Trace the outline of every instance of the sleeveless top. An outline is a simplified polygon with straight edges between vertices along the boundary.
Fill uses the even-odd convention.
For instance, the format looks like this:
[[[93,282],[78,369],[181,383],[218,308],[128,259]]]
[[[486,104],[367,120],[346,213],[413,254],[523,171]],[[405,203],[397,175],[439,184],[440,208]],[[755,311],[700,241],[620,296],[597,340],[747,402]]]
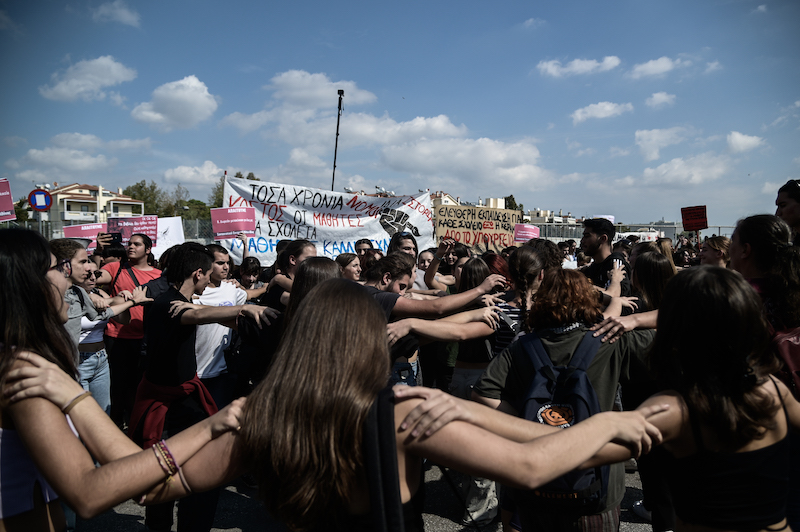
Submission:
[[[368,484],[370,508],[368,513],[360,515],[341,514],[315,528],[319,532],[327,531],[346,532],[423,532],[424,481],[408,503],[401,504],[394,418],[394,397],[390,386],[380,392],[368,415],[363,434],[364,454],[364,467]]]
[[[36,467],[16,431],[9,429],[0,429],[0,520],[32,510],[34,506],[33,495],[36,483],[39,483],[42,496],[45,502],[48,503],[58,498],[58,496],[44,478]]]
[[[683,522],[723,529],[748,530],[763,529],[780,522],[786,517],[786,502],[788,490],[790,454],[789,435],[774,444],[756,450],[737,453],[710,452],[703,444],[698,419],[690,414],[690,422],[698,451],[693,455],[675,460],[674,465],[670,470],[669,482],[676,514]],[[784,414],[789,418],[781,396]]]

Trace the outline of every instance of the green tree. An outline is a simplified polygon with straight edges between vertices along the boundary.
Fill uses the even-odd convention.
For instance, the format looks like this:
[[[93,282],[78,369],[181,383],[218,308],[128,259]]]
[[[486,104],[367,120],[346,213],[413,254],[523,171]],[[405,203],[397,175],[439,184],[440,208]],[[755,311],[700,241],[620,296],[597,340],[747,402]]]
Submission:
[[[164,195],[164,200],[158,215],[162,217],[181,216],[185,216],[185,211],[184,206],[187,206],[189,199],[189,191],[179,183],[173,192]]]
[[[246,177],[247,180],[254,180],[258,181],[259,179],[255,176],[253,172],[249,172],[247,176]]]
[[[505,208],[511,210],[520,210],[524,215],[524,204],[517,204],[513,194],[504,198],[505,202]]]
[[[220,179],[218,183],[213,186],[209,195],[208,200],[208,205],[212,208],[218,208],[223,206],[225,176],[223,175]]]
[[[23,222],[29,220],[29,215],[28,210],[23,206],[27,201],[27,197],[22,197],[14,204],[14,208],[17,222]]]
[[[237,172],[236,173],[234,176],[236,178],[244,178],[244,176],[241,171]]]
[[[189,199],[185,206],[189,208],[188,210],[184,209],[184,217],[188,219],[210,219],[210,207],[200,200],[194,199]]]
[[[123,190],[123,194],[144,202],[144,212],[141,214],[154,215],[161,215],[165,202],[167,194],[153,181],[148,185],[145,179],[135,184],[128,186]]]

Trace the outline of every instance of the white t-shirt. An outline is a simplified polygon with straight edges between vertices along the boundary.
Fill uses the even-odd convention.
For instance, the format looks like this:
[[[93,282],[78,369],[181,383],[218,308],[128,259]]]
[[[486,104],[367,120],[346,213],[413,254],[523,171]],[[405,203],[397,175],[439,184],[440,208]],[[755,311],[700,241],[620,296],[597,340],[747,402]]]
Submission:
[[[227,370],[224,354],[225,349],[230,345],[233,330],[220,324],[212,323],[197,326],[195,349],[197,364],[197,374],[201,379],[217,377]],[[202,295],[193,297],[193,303],[211,306],[235,306],[242,305],[246,302],[247,296],[246,292],[230,283],[224,282],[218,287],[206,287]]]

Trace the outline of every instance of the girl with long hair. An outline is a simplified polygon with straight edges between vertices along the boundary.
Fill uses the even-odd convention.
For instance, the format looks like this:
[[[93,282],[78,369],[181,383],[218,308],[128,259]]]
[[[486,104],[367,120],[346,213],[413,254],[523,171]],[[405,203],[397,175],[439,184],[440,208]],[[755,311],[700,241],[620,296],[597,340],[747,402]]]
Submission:
[[[179,484],[176,469],[214,437],[239,425],[236,417],[241,401],[211,418],[167,440],[163,448],[171,463],[164,462],[150,449],[144,451],[121,433],[106,414],[76,380],[76,369],[72,354],[74,347],[63,325],[68,317],[64,295],[70,284],[71,265],[69,260],[55,261],[47,242],[36,232],[18,229],[0,229],[0,321],[4,333],[0,341],[0,380],[6,387],[7,396],[23,389],[29,392],[4,402],[0,411],[0,499],[0,530],[61,531],[65,526],[64,517],[57,499],[61,498],[82,517],[88,518],[130,497],[149,502],[168,497],[173,478]],[[36,390],[43,394],[48,381],[39,380],[42,366],[52,369],[61,384],[46,399],[35,397]],[[104,465],[96,469],[92,456]]]
[[[304,239],[298,239],[290,242],[278,255],[276,263],[279,272],[269,281],[266,293],[259,298],[260,304],[265,305],[280,311],[285,310],[289,298],[296,269],[306,258],[316,256],[316,246],[311,242]]]
[[[663,408],[658,405],[646,413],[602,413],[565,430],[529,423],[492,411],[475,403],[451,398],[462,420],[449,423],[428,437],[419,437],[420,425],[403,422],[408,414],[418,413],[423,400],[392,401],[384,390],[390,368],[384,313],[366,288],[343,278],[323,282],[308,294],[289,325],[267,376],[247,400],[241,432],[221,436],[182,467],[188,486],[173,485],[176,494],[187,487],[201,491],[251,469],[259,480],[260,495],[270,512],[294,530],[380,530],[379,522],[386,524],[387,515],[380,510],[379,491],[372,483],[376,468],[389,477],[386,508],[403,506],[390,520],[397,530],[422,530],[420,499],[423,458],[516,487],[533,488],[576,467],[632,455],[661,438],[645,419]],[[382,420],[388,423],[388,440],[375,436],[376,423],[380,426]],[[433,390],[418,387],[407,395],[424,397]],[[383,467],[375,463],[376,455],[392,457]],[[372,416],[375,407],[380,415]]]
[[[748,531],[771,531],[789,529],[786,520],[786,504],[789,482],[789,426],[800,428],[800,406],[782,383],[769,375],[779,369],[778,361],[769,348],[770,336],[758,295],[741,276],[724,268],[701,266],[681,273],[671,280],[659,310],[657,334],[650,354],[651,368],[667,390],[646,401],[642,406],[670,403],[671,409],[652,418],[664,435],[664,446],[676,459],[670,468],[671,491],[678,520],[676,530],[707,531],[715,530]]]
[[[343,253],[338,255],[335,260],[342,272],[342,276],[353,281],[357,281],[360,279],[362,270],[359,256],[353,253]]]

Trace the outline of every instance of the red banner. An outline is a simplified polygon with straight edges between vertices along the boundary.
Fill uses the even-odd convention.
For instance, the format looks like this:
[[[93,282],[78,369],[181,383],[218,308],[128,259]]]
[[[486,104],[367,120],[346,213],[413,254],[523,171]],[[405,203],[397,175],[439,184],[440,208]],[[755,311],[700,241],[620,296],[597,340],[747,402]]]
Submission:
[[[540,237],[540,229],[536,226],[528,224],[515,224],[514,229],[514,243],[522,242],[526,242],[531,239]]]
[[[697,231],[708,228],[706,206],[698,206],[681,208],[682,220],[685,231]]]
[[[138,233],[145,234],[151,239],[154,246],[156,245],[158,230],[158,217],[155,215],[144,215],[146,216],[131,217],[108,218],[107,229],[109,233],[119,232],[122,236],[122,241],[123,245],[127,245],[128,241],[133,234]]]
[[[255,208],[251,207],[235,207],[231,208],[215,208],[210,210],[213,231],[215,240],[225,240],[235,238],[239,233],[243,233],[249,237],[255,236],[256,222]]]
[[[14,205],[12,194],[10,189],[10,185],[7,179],[0,179],[0,222],[16,220]]]
[[[88,251],[93,251],[96,247],[96,237],[99,232],[107,232],[107,223],[96,223],[94,224],[85,224],[69,226],[65,226],[63,229],[65,238],[83,238],[90,239],[91,241],[87,248]]]

